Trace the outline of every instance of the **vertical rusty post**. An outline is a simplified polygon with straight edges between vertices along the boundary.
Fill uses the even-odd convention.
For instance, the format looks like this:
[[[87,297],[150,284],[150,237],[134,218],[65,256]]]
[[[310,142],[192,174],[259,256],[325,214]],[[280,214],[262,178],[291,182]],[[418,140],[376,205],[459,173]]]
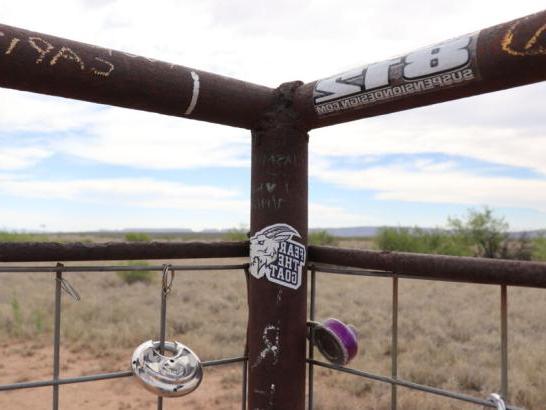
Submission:
[[[249,351],[249,378],[248,399],[249,409],[280,409],[303,410],[305,405],[306,303],[306,274],[305,270],[308,221],[308,133],[298,126],[297,116],[292,106],[294,92],[301,82],[283,83],[275,92],[275,102],[264,115],[258,127],[252,131],[251,230],[248,345]]]

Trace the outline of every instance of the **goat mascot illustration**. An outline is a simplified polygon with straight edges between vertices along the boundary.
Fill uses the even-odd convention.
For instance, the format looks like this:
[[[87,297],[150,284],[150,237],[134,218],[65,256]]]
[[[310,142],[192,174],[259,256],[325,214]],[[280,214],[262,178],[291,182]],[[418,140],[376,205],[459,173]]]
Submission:
[[[250,239],[250,273],[255,277],[259,279],[271,271],[270,265],[277,260],[279,248],[281,243],[290,239],[294,236],[298,238],[302,238],[292,226],[285,224],[274,224],[263,229],[257,232]]]

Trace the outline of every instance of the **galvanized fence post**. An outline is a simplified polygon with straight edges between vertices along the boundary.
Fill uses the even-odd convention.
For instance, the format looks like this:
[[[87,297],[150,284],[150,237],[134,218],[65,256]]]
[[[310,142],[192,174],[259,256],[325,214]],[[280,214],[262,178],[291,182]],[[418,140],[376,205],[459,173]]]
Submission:
[[[252,133],[251,229],[250,248],[249,319],[248,341],[249,355],[249,409],[280,409],[303,410],[305,405],[306,330],[306,274],[305,270],[308,220],[308,133],[298,126],[297,117],[292,107],[292,96],[300,82],[282,84],[275,92],[276,99],[271,108],[267,110],[260,124]]]

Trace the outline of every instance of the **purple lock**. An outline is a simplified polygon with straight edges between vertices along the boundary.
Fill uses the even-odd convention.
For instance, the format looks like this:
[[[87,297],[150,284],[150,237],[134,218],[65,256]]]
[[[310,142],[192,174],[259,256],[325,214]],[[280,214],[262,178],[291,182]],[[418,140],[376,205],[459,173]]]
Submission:
[[[340,320],[333,318],[329,318],[321,323],[319,322],[312,322],[312,332],[314,332],[314,343],[327,360],[338,365],[346,365],[355,357],[358,351],[358,334],[354,326],[345,324]]]

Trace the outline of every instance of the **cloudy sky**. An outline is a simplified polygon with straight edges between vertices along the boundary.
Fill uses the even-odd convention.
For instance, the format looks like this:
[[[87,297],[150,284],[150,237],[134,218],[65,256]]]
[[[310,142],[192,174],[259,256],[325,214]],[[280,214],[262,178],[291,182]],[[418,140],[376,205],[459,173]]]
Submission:
[[[0,229],[53,230],[84,230],[130,228],[225,228],[249,224],[250,134],[245,130],[111,107],[0,89]],[[541,10],[544,0],[496,1],[433,1],[355,0],[339,2],[314,0],[204,0],[188,1],[81,0],[0,2],[1,23],[164,60],[273,87],[290,80],[309,82],[366,63],[370,63]],[[546,228],[546,83],[524,87],[321,129],[310,133],[310,227],[373,225],[443,226],[448,216],[462,216],[469,207],[491,206],[516,229]]]

